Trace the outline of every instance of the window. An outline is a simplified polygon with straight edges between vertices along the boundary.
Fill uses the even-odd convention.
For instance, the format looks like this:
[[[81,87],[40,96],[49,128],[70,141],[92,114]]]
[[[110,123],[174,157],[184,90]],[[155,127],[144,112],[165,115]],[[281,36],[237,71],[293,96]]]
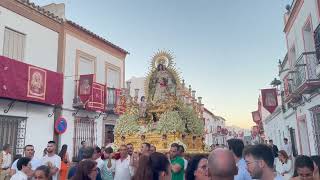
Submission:
[[[88,74],[94,74],[94,61],[92,61],[84,57],[80,57],[79,60],[79,69],[78,73],[79,75]]]
[[[313,130],[314,133],[313,134],[315,138],[315,144],[318,155],[320,152],[320,112],[318,108],[315,112],[313,112],[314,117],[313,126],[314,129]]]
[[[96,70],[96,59],[95,57],[81,51],[77,50],[76,65],[76,71],[77,75],[90,74],[95,74]]]
[[[305,52],[311,52],[315,50],[315,46],[313,38],[313,32],[312,27],[311,20],[309,17],[306,23],[303,27],[302,29],[303,37]]]
[[[295,129],[291,128],[289,128],[290,137],[292,148],[292,152],[294,157],[296,157],[298,155],[296,141],[296,134]]]
[[[116,92],[115,88],[109,88],[108,86],[107,91],[107,100],[106,98],[107,103],[106,101],[107,110],[113,110],[115,108],[116,104]]]
[[[23,61],[24,60],[25,42],[25,35],[23,34],[8,28],[5,28],[4,36],[4,40],[3,55],[10,58],[17,60]]]
[[[25,144],[26,123],[26,118],[20,117],[4,116],[0,115],[0,149],[2,149],[2,146],[7,143],[11,145],[11,148],[13,148],[13,155],[17,155],[18,154],[22,155],[23,153],[23,148]]]
[[[80,76],[80,75],[91,74],[95,74],[96,72],[96,59],[95,57],[88,54],[82,51],[78,50],[77,49],[76,56],[76,65],[75,69],[76,75],[75,79],[76,81],[79,80]],[[78,93],[78,82],[76,82],[75,85],[75,94],[77,97]]]
[[[121,87],[121,81],[120,68],[112,65],[110,64],[106,64],[106,84],[108,88],[113,88],[120,89]]]
[[[290,60],[292,65],[294,66],[296,63],[297,57],[296,59],[296,54],[295,45],[294,45],[290,48],[289,53],[289,60]]]
[[[86,141],[87,145],[93,147],[95,144],[96,146],[97,134],[97,126],[95,120],[91,118],[83,117],[76,117],[74,123],[74,136],[73,143],[74,141],[73,148],[73,157],[78,157],[78,152],[81,147],[81,143],[82,141]]]
[[[114,125],[110,125],[106,124],[105,127],[105,145],[109,145],[107,144],[112,143],[114,142]]]

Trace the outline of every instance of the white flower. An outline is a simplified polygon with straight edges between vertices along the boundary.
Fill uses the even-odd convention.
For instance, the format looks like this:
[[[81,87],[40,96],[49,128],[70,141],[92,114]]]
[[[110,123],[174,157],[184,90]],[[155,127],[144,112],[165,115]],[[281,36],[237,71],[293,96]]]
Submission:
[[[176,111],[167,111],[160,116],[160,119],[157,126],[157,131],[162,134],[172,133],[179,132],[183,133],[185,130],[184,123],[179,115],[180,114]]]

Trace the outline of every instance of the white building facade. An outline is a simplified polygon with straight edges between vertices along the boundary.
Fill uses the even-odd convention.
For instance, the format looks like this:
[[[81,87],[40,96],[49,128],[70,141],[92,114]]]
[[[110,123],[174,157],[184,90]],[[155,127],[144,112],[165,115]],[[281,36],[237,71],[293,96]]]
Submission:
[[[69,144],[69,153],[76,157],[82,141],[86,141],[88,145],[98,145],[99,147],[104,146],[114,141],[113,129],[119,116],[114,112],[115,104],[115,89],[120,90],[124,87],[125,75],[125,58],[128,53],[119,47],[96,35],[88,30],[73,22],[66,20],[64,24],[64,29],[65,47],[63,68],[65,76],[64,91],[64,102],[61,115],[67,120],[68,125],[68,129],[65,133],[61,135],[61,144]],[[90,111],[86,109],[75,107],[75,102],[77,99],[80,75],[86,75],[88,74],[94,74],[94,82],[106,85],[106,92],[105,103],[106,107],[105,112],[100,112]]]
[[[208,146],[219,144],[220,145],[226,145],[227,136],[228,135],[223,133],[223,130],[226,129],[225,123],[225,119],[221,117],[217,116],[215,116],[212,112],[205,108],[204,107],[203,119],[204,117],[205,127],[205,144]]]
[[[292,4],[290,10],[284,14],[285,26],[284,30],[286,37],[287,51],[287,55],[279,65],[279,75],[282,83],[278,93],[282,95],[279,99],[282,103],[275,112],[264,119],[264,126],[266,134],[276,142],[278,146],[283,146],[283,137],[287,137],[296,150],[296,154],[313,155],[320,155],[320,140],[319,135],[320,129],[319,125],[320,119],[319,112],[320,100],[320,96],[319,92],[320,84],[319,74],[317,70],[319,69],[319,60],[316,56],[316,48],[317,40],[316,35],[319,34],[317,28],[319,25],[320,19],[319,0],[312,1],[296,0]]]
[[[52,4],[42,7],[37,6],[25,0],[5,0],[0,2],[0,58],[12,59],[39,68],[44,71],[51,71],[61,76],[61,86],[52,88],[58,88],[62,90],[58,98],[62,99],[59,104],[49,104],[36,102],[23,99],[7,97],[5,93],[7,82],[0,79],[0,126],[0,150],[4,144],[9,143],[14,150],[15,154],[22,154],[22,148],[28,144],[34,144],[36,152],[36,156],[40,157],[49,140],[55,140],[61,146],[67,144],[70,157],[76,157],[81,141],[87,141],[87,145],[97,145],[101,147],[113,141],[113,128],[118,117],[114,110],[115,108],[118,94],[124,86],[125,76],[125,59],[128,52],[73,22],[64,18],[64,4]],[[78,106],[78,91],[80,75],[87,75],[93,73],[93,82],[105,85],[102,102],[106,107],[100,111],[89,110],[84,106]],[[58,121],[63,118],[67,127],[63,133],[57,130]],[[0,77],[9,68],[1,61]],[[54,83],[47,75],[47,86]],[[29,80],[24,88],[29,90]],[[59,17],[52,13],[56,12]],[[16,75],[20,77],[21,73]]]
[[[59,71],[58,68],[58,61],[61,50],[59,47],[59,42],[62,20],[49,14],[41,8],[37,8],[28,2],[16,0],[10,1],[5,0],[0,2],[0,55],[26,64],[55,72]],[[5,143],[11,144],[14,154],[22,154],[24,145],[33,144],[35,147],[36,155],[40,157],[44,148],[46,147],[48,141],[53,139],[54,129],[54,117],[49,115],[54,111],[54,107],[51,105],[40,104],[32,101],[21,101],[21,99],[7,99],[0,95],[0,150]],[[4,92],[7,87],[5,82],[0,81],[1,91]],[[0,71],[4,72],[12,67],[3,66]]]

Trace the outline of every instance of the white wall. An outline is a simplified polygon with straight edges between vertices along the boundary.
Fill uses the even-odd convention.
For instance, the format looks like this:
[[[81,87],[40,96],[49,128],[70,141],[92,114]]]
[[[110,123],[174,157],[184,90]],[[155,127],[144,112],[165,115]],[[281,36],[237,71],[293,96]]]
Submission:
[[[291,107],[284,115],[285,122],[287,126],[293,127],[296,131],[297,148],[300,155],[301,153],[305,154],[306,152],[301,152],[301,145],[305,151],[305,148],[310,146],[310,154],[316,154],[315,147],[315,141],[313,135],[312,119],[313,120],[312,114],[309,109],[319,104],[320,100],[319,95],[318,97],[313,98],[311,102],[307,102],[304,104],[298,107],[296,111],[293,111]],[[295,45],[296,57],[297,59],[305,50],[303,33],[302,35],[303,28],[309,17],[311,17],[312,32],[315,30],[319,23],[318,8],[317,1],[309,0],[304,0],[303,4],[289,32],[288,31],[286,35],[287,37],[288,53],[293,44]],[[306,140],[301,140],[302,136],[298,131],[301,130],[300,123],[298,123],[297,117],[301,116],[306,115],[307,134],[309,142],[306,142]],[[289,55],[289,61],[283,69],[287,69],[296,59],[292,59]],[[287,73],[283,73],[281,79],[285,74]]]
[[[307,146],[310,145],[310,154],[313,155],[317,155],[316,146],[315,148],[316,142],[313,134],[315,133],[314,130],[312,123],[313,119],[313,115],[311,111],[309,109],[315,106],[319,105],[320,99],[320,95],[316,95],[318,96],[313,97],[311,101],[312,102],[307,102],[302,106],[300,106],[297,110],[297,116],[306,115],[306,119],[308,134],[309,144],[306,142],[303,143],[303,146]]]
[[[74,134],[74,130],[75,126],[74,122],[75,118],[72,114],[73,112],[72,110],[68,110],[64,109],[62,113],[62,116],[66,119],[68,128],[67,128],[66,132],[61,135],[60,143],[61,145],[66,144],[68,145],[68,152],[71,159],[73,155],[74,141],[73,143]],[[101,147],[102,143],[102,139],[103,121],[103,116],[101,116],[97,119],[95,119],[96,125],[97,134],[97,138],[96,141],[98,146]],[[77,115],[81,117],[87,117],[85,116],[94,117],[98,115],[98,113],[97,113],[85,111],[79,111]],[[78,146],[80,145],[79,143]]]
[[[52,140],[53,134],[54,120],[53,116],[48,118],[48,114],[52,113],[53,107],[22,102],[16,102],[9,112],[5,114],[3,110],[7,108],[7,104],[11,102],[8,100],[0,99],[0,115],[8,116],[23,117],[27,117],[26,130],[25,145],[30,144],[34,145],[36,153],[35,157],[42,157],[42,153],[44,148],[46,148],[48,141]]]
[[[44,68],[49,70],[56,71],[57,67],[58,43],[58,33],[28,19],[17,14],[2,7],[0,7],[0,55],[3,55],[4,33],[5,27],[7,27],[17,31],[26,35],[25,52],[25,58],[24,62],[30,64]]]
[[[130,89],[130,95],[133,97],[135,94],[135,89],[139,89],[139,100],[140,102],[140,97],[142,96],[146,96],[145,93],[145,88],[144,90],[145,86],[144,87],[145,83],[145,77],[132,77],[128,80],[126,80],[131,82]]]
[[[58,45],[58,33],[30,20],[0,6],[0,55],[3,55],[4,33],[5,27],[15,30],[26,35],[24,62],[36,66],[50,70],[56,71],[57,67]],[[53,138],[53,127],[54,121],[53,116],[48,118],[48,114],[53,111],[53,107],[31,103],[17,102],[6,115],[3,111],[7,106],[10,100],[0,99],[0,115],[23,117],[27,117],[27,124],[26,129],[25,144],[33,144],[35,147],[37,157],[41,157],[43,149],[47,146],[47,142]]]
[[[68,125],[68,129],[61,137],[61,144],[68,144],[68,151],[70,155],[72,155],[73,149],[74,127],[74,123],[75,117],[71,114],[75,111],[72,107],[75,89],[75,79],[74,75],[76,74],[75,70],[76,62],[76,58],[77,50],[84,52],[96,58],[96,82],[100,83],[105,84],[106,81],[105,76],[105,62],[111,64],[120,68],[121,82],[121,87],[123,87],[124,77],[123,78],[124,65],[124,61],[113,56],[91,45],[86,43],[67,33],[66,36],[65,62],[65,76],[71,76],[73,77],[66,78],[64,82],[64,101],[62,115],[66,118]],[[102,145],[103,131],[103,116],[102,116],[95,120],[97,124],[97,145],[100,146]],[[86,111],[81,110],[77,116],[84,117],[88,116],[92,118],[99,115],[98,113]]]
[[[207,130],[207,134],[205,134],[205,143],[209,146],[210,146],[216,142],[214,142],[213,133],[215,133],[215,123],[214,123],[215,121],[212,115],[206,111],[204,111],[203,116],[205,120],[205,129]]]
[[[293,44],[295,44],[296,54],[296,58],[298,58],[304,50],[304,46],[302,32],[302,28],[304,25],[309,15],[311,15],[312,27],[313,25],[312,31],[314,31],[319,23],[317,5],[315,0],[304,0],[304,2],[299,13],[298,14],[290,30],[287,35],[288,45],[290,49]]]
[[[82,41],[71,35],[66,34],[66,38],[65,61],[65,76],[73,76],[65,79],[64,88],[64,103],[63,107],[68,108],[72,108],[72,101],[74,97],[74,87],[75,89],[74,82],[75,78],[74,75],[76,74],[75,69],[76,55],[76,51],[79,50],[91,55],[92,56],[96,57],[96,82],[100,83],[105,84],[106,81],[105,76],[105,62],[111,64],[120,68],[121,70],[120,74],[121,76],[121,88],[123,85],[124,79],[123,75],[124,67],[124,61],[117,58],[87,43]]]

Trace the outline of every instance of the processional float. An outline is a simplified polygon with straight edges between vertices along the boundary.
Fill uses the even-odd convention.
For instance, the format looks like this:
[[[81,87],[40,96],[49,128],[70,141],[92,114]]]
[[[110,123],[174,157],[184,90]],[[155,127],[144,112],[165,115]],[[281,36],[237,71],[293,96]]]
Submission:
[[[145,80],[145,96],[138,98],[138,93],[133,97],[130,96],[130,86],[123,90],[116,111],[121,114],[115,126],[115,144],[118,145],[132,143],[135,149],[140,149],[142,143],[147,142],[156,146],[158,152],[167,152],[173,142],[184,146],[188,153],[201,153],[205,152],[205,146],[203,141],[204,123],[202,116],[203,110],[203,105],[200,98],[196,99],[194,93],[189,89],[185,87],[184,82],[181,82],[179,75],[175,67],[172,54],[165,51],[160,51],[152,57],[150,70]]]

